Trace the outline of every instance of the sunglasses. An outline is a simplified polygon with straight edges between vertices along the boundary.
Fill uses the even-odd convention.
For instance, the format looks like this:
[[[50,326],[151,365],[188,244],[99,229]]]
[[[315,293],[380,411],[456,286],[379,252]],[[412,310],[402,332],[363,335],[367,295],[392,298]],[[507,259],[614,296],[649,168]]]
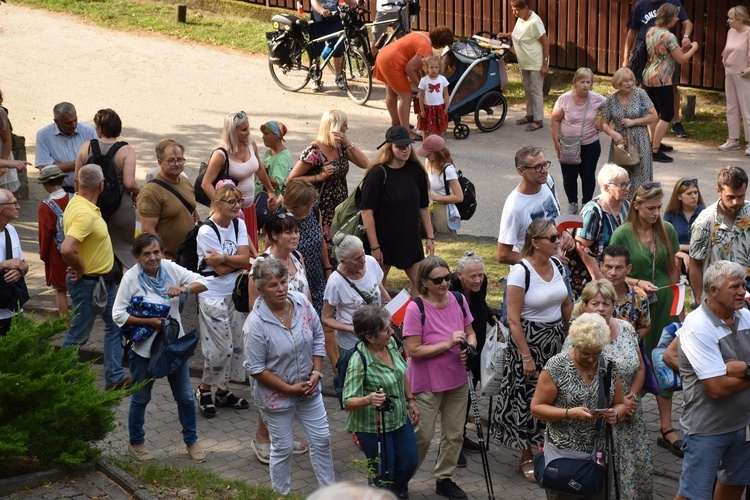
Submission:
[[[661,189],[663,185],[659,182],[648,182],[647,183],[643,183],[640,187],[647,191],[651,190],[652,189]]]
[[[550,243],[557,243],[562,237],[562,233],[559,233],[548,236],[542,236],[535,239],[546,239],[550,241]]]
[[[444,282],[450,282],[451,277],[450,273],[442,277],[432,278],[428,277],[424,279],[430,281],[435,285],[439,285],[443,283]]]
[[[247,115],[244,111],[240,111],[235,114],[234,121],[240,122],[244,121],[248,118]]]
[[[681,182],[681,186],[688,187],[692,186],[696,186],[697,188],[698,183],[698,179],[686,179]]]
[[[281,220],[285,219],[289,217],[293,217],[293,214],[290,212],[278,212],[278,213],[271,214],[278,219]]]

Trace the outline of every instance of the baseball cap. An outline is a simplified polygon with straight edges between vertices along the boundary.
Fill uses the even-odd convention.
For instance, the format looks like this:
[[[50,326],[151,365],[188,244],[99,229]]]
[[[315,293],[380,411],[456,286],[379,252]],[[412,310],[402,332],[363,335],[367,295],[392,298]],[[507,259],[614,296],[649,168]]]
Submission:
[[[422,146],[418,148],[416,152],[419,156],[426,157],[431,153],[443,150],[445,147],[445,142],[443,138],[438,135],[429,135],[424,141]]]

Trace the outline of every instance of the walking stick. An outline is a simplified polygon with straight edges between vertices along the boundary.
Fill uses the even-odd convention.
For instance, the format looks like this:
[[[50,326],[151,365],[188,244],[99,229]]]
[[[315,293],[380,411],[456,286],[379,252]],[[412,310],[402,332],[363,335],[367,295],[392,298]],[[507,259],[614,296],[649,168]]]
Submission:
[[[376,408],[376,418],[377,440],[377,448],[378,470],[378,476],[381,481],[383,480],[382,471],[382,460],[381,437],[381,412],[378,412]]]
[[[480,453],[482,461],[484,476],[489,500],[495,500],[494,490],[492,485],[491,472],[489,464],[488,456],[483,433],[478,405],[473,382],[473,375],[470,369],[467,369],[467,377],[470,397],[477,433],[478,441],[480,445]]]

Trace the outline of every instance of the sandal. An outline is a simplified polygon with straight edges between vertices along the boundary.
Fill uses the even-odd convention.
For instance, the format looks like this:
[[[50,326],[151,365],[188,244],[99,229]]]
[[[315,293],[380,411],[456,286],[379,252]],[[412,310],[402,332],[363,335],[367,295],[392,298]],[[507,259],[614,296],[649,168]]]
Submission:
[[[271,443],[258,443],[255,439],[251,439],[251,447],[254,451],[258,460],[262,463],[266,464],[270,464],[270,449]]]
[[[308,449],[307,445],[299,441],[294,441],[293,446],[293,454],[298,455],[304,454],[307,453]]]
[[[536,480],[534,472],[534,458],[521,462],[519,469],[524,478],[527,481],[531,483],[536,483]]]
[[[544,121],[541,120],[530,123],[525,129],[525,131],[535,131],[540,129],[543,128],[543,122]]]
[[[217,392],[215,396],[215,405],[218,407],[229,407],[235,409],[248,409],[250,405],[248,401],[235,395],[230,391],[226,391],[228,392],[222,393]]]
[[[201,390],[199,386],[196,390],[195,397],[200,411],[206,418],[210,418],[215,417],[217,413],[216,408],[213,401],[212,394],[210,389],[206,390]]]
[[[533,116],[529,115],[526,115],[526,116],[520,119],[516,120],[516,125],[523,125],[528,124],[533,122]]]
[[[673,442],[671,442],[665,437],[672,433],[677,434],[677,431],[673,428],[666,431],[661,430],[661,436],[657,438],[657,445],[670,451],[674,455],[682,459],[684,456],[682,440],[678,439]]]

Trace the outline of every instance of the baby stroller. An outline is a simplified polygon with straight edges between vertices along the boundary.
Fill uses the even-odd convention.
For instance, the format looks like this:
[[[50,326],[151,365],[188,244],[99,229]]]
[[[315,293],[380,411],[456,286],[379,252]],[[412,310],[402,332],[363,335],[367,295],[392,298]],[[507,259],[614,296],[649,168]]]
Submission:
[[[509,83],[504,60],[510,46],[504,43],[482,37],[482,34],[491,34],[487,32],[480,32],[472,38],[455,42],[443,53],[444,67],[444,74],[449,83],[450,98],[448,114],[449,119],[454,122],[454,136],[458,139],[466,139],[470,132],[469,126],[461,122],[461,117],[473,112],[476,125],[482,132],[491,132],[503,125],[507,112],[507,102],[501,89]]]

